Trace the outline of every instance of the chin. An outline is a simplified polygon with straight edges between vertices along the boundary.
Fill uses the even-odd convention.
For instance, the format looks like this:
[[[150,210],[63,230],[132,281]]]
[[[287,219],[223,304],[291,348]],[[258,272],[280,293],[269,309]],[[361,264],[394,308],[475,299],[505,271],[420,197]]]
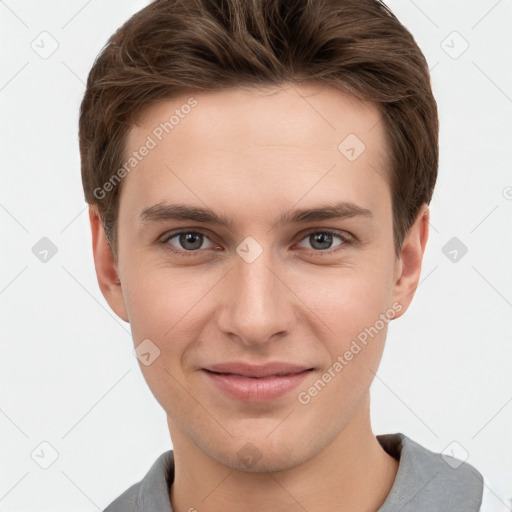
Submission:
[[[295,440],[289,438],[287,442],[277,436],[273,439],[246,435],[235,439],[227,446],[214,448],[210,447],[206,450],[207,454],[221,464],[233,470],[250,473],[276,472],[288,470],[301,464],[310,458],[307,453],[303,453],[305,448],[301,443],[299,439]],[[297,446],[301,447],[298,452]]]

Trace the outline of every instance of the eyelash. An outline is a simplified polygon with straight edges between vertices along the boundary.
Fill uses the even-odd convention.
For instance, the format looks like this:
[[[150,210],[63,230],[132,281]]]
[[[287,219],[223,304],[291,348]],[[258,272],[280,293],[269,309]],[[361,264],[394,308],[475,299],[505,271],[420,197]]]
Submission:
[[[318,250],[310,249],[316,256],[329,256],[351,245],[355,244],[356,240],[354,236],[347,233],[342,234],[338,232],[330,230],[320,230],[316,229],[310,231],[303,236],[299,242],[301,242],[312,234],[328,234],[340,238],[342,243],[334,249]],[[195,257],[203,251],[199,249],[186,251],[176,249],[168,244],[170,240],[182,234],[201,234],[209,240],[211,241],[208,234],[199,229],[180,230],[169,234],[162,239],[159,243],[164,249],[173,254],[188,257]]]

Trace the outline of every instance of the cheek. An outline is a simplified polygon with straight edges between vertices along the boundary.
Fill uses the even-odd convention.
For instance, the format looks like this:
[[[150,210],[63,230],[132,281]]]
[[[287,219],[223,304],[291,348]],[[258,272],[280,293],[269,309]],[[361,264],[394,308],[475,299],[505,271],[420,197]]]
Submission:
[[[348,419],[352,417],[361,400],[366,394],[375,377],[383,352],[388,323],[379,319],[373,322],[364,328],[353,327],[350,334],[349,328],[338,337],[332,339],[328,345],[328,349],[330,356],[330,362],[318,372],[299,391],[297,395],[297,401],[304,410],[306,421],[310,421],[313,428],[317,417],[322,417],[324,424],[331,425],[331,429],[338,430],[344,427]]]
[[[169,268],[152,268],[145,266],[146,270],[142,272],[132,272],[127,281],[127,286],[125,290],[125,300],[135,341],[152,336],[163,343],[177,333],[183,330],[184,325],[197,314],[197,309],[200,309],[201,301],[212,287],[207,276],[203,275],[201,279],[192,280],[190,272],[176,270],[170,271]]]
[[[310,276],[297,276],[296,282],[301,290],[300,295],[306,298],[305,303],[329,329],[325,331],[333,349],[344,347],[349,340],[357,336],[362,330],[373,325],[388,308],[391,291],[389,275],[384,265],[373,264],[359,267],[355,265],[351,268],[337,269],[330,273],[318,274],[315,279]]]
[[[339,405],[337,412],[331,411],[338,423],[350,413],[346,408],[355,407],[359,399],[369,387],[378,368],[383,350],[389,322],[397,313],[389,304],[390,291],[389,276],[384,266],[371,264],[366,267],[345,269],[330,279],[320,280],[323,284],[311,298],[310,307],[328,328],[322,330],[323,345],[328,356],[325,360],[325,366],[315,378],[304,391],[303,399],[300,403],[311,401],[311,412],[329,407],[333,402]]]
[[[165,411],[186,411],[190,406],[190,397],[185,390],[186,377],[182,369],[182,358],[194,337],[189,320],[200,306],[199,297],[204,294],[203,290],[190,286],[190,278],[187,283],[175,273],[171,276],[162,269],[138,274],[132,273],[125,291],[125,299],[130,321],[133,340],[136,349],[140,344],[140,353],[150,352],[150,361],[139,355],[139,366],[146,382],[154,396]]]

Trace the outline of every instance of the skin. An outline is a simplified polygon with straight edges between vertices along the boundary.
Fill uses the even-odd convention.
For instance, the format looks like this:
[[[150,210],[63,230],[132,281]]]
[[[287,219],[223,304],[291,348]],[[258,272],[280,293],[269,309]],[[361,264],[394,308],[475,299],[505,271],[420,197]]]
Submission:
[[[169,494],[174,511],[262,510],[376,511],[391,490],[399,464],[382,449],[371,429],[369,389],[382,356],[388,324],[306,405],[298,402],[297,393],[309,389],[349,348],[353,340],[395,304],[401,307],[395,318],[406,312],[417,287],[428,233],[429,207],[423,205],[397,256],[393,248],[392,205],[385,158],[384,126],[377,106],[325,85],[309,83],[255,90],[241,89],[193,93],[198,105],[124,179],[120,198],[118,261],[113,258],[95,208],[90,208],[94,257],[99,286],[114,312],[131,325],[135,346],[148,338],[160,349],[160,357],[141,369],[150,389],[166,413],[175,456],[175,479]],[[270,361],[286,361],[315,368],[297,389],[269,403],[250,403],[232,399],[212,386],[199,369],[209,364],[236,360],[260,365]],[[208,207],[233,220],[233,228],[187,220],[144,223],[138,217],[143,208],[163,202]],[[342,201],[352,202],[371,211],[371,215],[282,225],[275,224],[280,215],[293,209],[324,206]],[[128,135],[127,153],[140,147],[152,130],[193,94],[188,94],[150,106]],[[350,162],[337,148],[347,134],[355,134],[367,147],[358,158]],[[254,238],[263,250],[260,256],[249,264],[235,250],[248,235]],[[352,245],[335,236],[323,251],[310,235],[327,230],[352,235]],[[158,244],[180,227],[205,233],[196,245],[180,243],[179,236]],[[237,454],[248,442],[261,458],[250,468]],[[172,253],[169,249],[194,252],[192,258]]]

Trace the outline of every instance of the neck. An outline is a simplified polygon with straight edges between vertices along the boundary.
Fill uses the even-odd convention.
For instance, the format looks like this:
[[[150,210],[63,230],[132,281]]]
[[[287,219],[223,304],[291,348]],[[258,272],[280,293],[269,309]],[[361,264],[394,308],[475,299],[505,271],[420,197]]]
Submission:
[[[327,447],[311,459],[283,471],[271,472],[247,472],[235,470],[218,463],[201,450],[177,425],[169,423],[172,432],[175,467],[175,479],[170,491],[171,502],[174,512],[205,512],[221,510],[225,512],[252,510],[298,511],[313,510],[320,512],[345,511],[377,511],[384,501],[392,488],[398,468],[398,462],[385,452],[372,432],[370,423],[368,395],[362,402],[352,420]]]

